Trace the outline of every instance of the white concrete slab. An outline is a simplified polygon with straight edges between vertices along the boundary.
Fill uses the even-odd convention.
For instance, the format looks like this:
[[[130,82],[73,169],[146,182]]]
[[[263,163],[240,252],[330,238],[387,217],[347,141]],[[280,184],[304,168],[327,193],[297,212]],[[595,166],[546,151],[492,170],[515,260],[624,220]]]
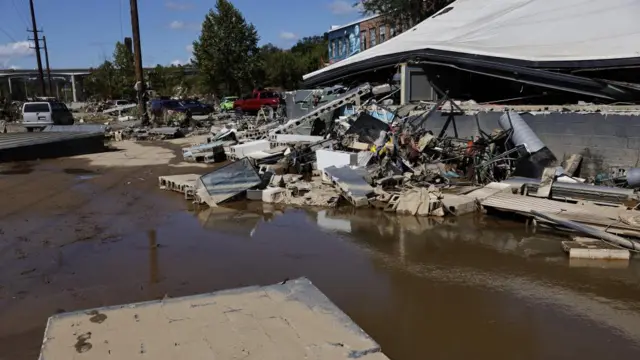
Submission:
[[[230,147],[231,154],[235,159],[240,159],[246,156],[251,153],[256,153],[254,152],[269,150],[271,146],[269,141],[265,140],[259,140],[236,145]]]
[[[323,359],[332,360],[343,359],[382,360],[388,358],[381,353],[380,346],[357,326],[307,279],[302,278],[264,287],[251,287],[193,296],[140,303],[55,315],[49,319],[40,356],[40,360],[61,360],[78,359],[105,360],[152,359],[156,360],[177,359],[216,359],[220,360],[245,359],[278,360]]]
[[[358,154],[340,151],[335,151],[323,149],[318,149],[320,150],[316,150],[317,166],[317,170],[322,171],[326,168],[332,166],[339,168],[345,166],[356,166],[358,163]]]

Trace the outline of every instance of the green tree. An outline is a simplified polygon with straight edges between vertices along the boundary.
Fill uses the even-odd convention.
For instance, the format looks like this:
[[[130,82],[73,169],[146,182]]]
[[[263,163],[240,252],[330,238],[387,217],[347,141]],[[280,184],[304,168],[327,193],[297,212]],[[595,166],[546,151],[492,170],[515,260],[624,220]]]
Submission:
[[[161,95],[171,95],[170,86],[168,80],[168,73],[167,68],[159,64],[157,64],[155,68],[148,72],[147,76],[150,88],[156,92]]]
[[[444,8],[455,0],[363,0],[356,3],[354,6],[362,6],[364,13],[369,15],[376,14],[382,14],[388,24],[394,24],[401,25],[404,29],[415,25]]]
[[[243,90],[251,89],[255,84],[253,77],[258,69],[259,62],[258,53],[258,45],[259,37],[253,24],[247,23],[241,13],[227,0],[217,0],[215,10],[211,9],[205,17],[200,37],[194,42],[193,63],[200,71],[203,90],[216,93],[220,91],[225,94],[241,94]]]
[[[135,71],[133,53],[122,43],[117,41],[113,55],[113,65],[115,69],[115,76],[114,80],[119,97],[127,99],[133,99],[137,96],[134,89],[135,81]]]
[[[84,83],[85,90],[88,95],[93,97],[97,97],[101,99],[111,99],[118,91],[114,82],[116,71],[112,62],[105,60],[105,62],[91,72],[91,73],[86,79]]]
[[[265,70],[265,82],[266,86],[276,87],[289,90],[297,88],[302,76],[303,71],[301,71],[301,62],[299,58],[289,50],[284,50],[275,48],[276,50],[272,49],[263,55],[264,61],[263,65]]]
[[[323,36],[317,36],[305,37],[299,40],[291,49],[291,53],[295,54],[297,59],[299,60],[299,68],[302,72],[301,76],[305,74],[319,69],[323,63],[328,60],[328,47],[327,34]]]

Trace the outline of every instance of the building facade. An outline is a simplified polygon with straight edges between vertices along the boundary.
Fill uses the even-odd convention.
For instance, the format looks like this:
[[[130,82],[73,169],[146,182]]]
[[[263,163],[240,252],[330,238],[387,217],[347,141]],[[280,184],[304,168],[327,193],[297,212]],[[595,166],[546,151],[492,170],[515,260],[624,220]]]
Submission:
[[[391,25],[384,23],[380,15],[369,17],[341,26],[335,26],[330,29],[328,33],[328,45],[329,63],[333,64],[386,41],[394,37],[399,33],[399,29],[395,25]]]

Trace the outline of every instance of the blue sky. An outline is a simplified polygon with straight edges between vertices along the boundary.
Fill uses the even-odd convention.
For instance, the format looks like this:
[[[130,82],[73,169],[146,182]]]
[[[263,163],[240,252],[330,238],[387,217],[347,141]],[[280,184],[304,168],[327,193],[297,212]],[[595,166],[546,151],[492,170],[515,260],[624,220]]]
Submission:
[[[95,67],[111,56],[115,42],[131,34],[129,0],[34,0],[38,27],[43,29],[48,41],[51,68]],[[282,47],[290,47],[300,37],[322,34],[333,25],[345,24],[363,16],[352,5],[354,0],[271,0],[267,1],[251,0],[231,0],[233,4],[242,12],[246,20],[255,25],[261,38],[260,44],[272,43]],[[190,44],[199,36],[199,28],[205,15],[215,4],[216,0],[138,0],[143,62],[147,66],[158,64],[185,63],[190,57]],[[31,28],[28,0],[0,0],[0,68],[33,68],[37,66],[33,51],[29,49],[27,27]]]

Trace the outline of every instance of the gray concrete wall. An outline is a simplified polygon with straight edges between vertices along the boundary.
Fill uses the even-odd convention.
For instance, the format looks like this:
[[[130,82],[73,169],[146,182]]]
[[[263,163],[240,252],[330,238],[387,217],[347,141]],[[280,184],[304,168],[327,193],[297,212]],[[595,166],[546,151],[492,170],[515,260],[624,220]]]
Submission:
[[[616,171],[620,168],[636,167],[640,165],[640,115],[562,113],[539,114],[523,113],[520,115],[560,161],[575,153],[583,155],[584,159],[581,169],[580,176],[586,177],[591,176],[604,172]],[[456,123],[460,137],[466,138],[478,136],[479,132],[473,115],[456,116]],[[495,129],[499,129],[498,120],[503,112],[480,112],[478,115],[480,127],[485,132],[490,133]],[[438,134],[446,120],[446,116],[435,115],[427,121],[426,127]],[[453,136],[453,127],[449,126],[448,135]]]

